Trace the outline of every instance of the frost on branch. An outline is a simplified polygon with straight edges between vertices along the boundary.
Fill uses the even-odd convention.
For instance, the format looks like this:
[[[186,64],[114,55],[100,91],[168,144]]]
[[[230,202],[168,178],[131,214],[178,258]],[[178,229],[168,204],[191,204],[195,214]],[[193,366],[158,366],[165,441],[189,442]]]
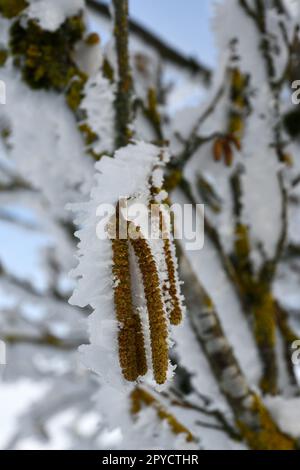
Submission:
[[[96,397],[96,404],[104,418],[109,424],[109,430],[118,430],[117,442],[114,443],[114,448],[119,449],[121,444],[123,450],[132,449],[146,449],[150,448],[161,449],[199,449],[199,443],[196,436],[189,431],[189,419],[175,407],[170,407],[157,392],[149,392],[146,387],[139,386],[134,388],[128,396],[115,388],[101,385]]]
[[[114,87],[103,75],[101,69],[103,55],[97,34],[87,34],[86,27],[82,13],[82,1],[49,2],[36,1],[30,3],[30,7],[13,12],[14,16],[12,20],[1,18],[1,27],[0,46],[5,54],[4,63],[1,69],[1,79],[10,84],[6,90],[8,106],[0,108],[1,133],[6,136],[6,143],[13,161],[23,178],[42,192],[52,211],[64,218],[67,216],[64,207],[67,202],[81,201],[88,194],[92,185],[93,161],[87,153],[96,159],[104,152],[111,153],[114,139]],[[46,24],[48,17],[62,19],[51,26]],[[2,11],[7,2],[0,2],[0,10]],[[46,14],[43,14],[43,3],[47,3]],[[39,21],[38,10],[44,21]]]
[[[110,154],[113,150],[114,140],[114,134],[113,130],[114,126],[114,109],[113,105],[115,97],[115,87],[99,72],[87,80],[83,92],[84,96],[80,105],[80,111],[85,113],[86,118],[81,121],[79,125],[83,132],[90,129],[90,141],[87,141],[88,146],[88,150],[92,150],[94,155],[100,155],[105,152]]]
[[[29,18],[35,19],[44,30],[53,31],[57,30],[65,20],[67,18],[75,15],[84,8],[84,0],[51,0],[51,2],[44,0],[29,0],[29,6],[26,12]]]
[[[119,387],[126,384],[125,380],[133,383],[145,375],[145,380],[163,384],[172,376],[173,367],[169,361],[168,350],[171,344],[170,335],[171,324],[180,324],[183,310],[177,273],[177,267],[172,238],[167,222],[167,212],[164,206],[156,205],[167,197],[162,188],[163,179],[162,174],[163,168],[168,158],[166,151],[152,145],[139,142],[128,146],[116,152],[114,159],[104,157],[96,165],[96,184],[91,193],[91,200],[87,203],[73,206],[79,226],[79,263],[73,274],[78,278],[77,287],[71,299],[71,303],[82,307],[90,304],[95,311],[90,318],[90,335],[91,345],[82,348],[85,363],[109,382]],[[130,208],[135,208],[138,203],[149,209],[151,203],[159,207],[158,226],[154,227],[150,224],[151,231],[156,229],[160,233],[164,230],[164,237],[151,237],[148,232],[149,214],[147,210],[138,219],[138,223],[130,217]],[[101,233],[107,232],[109,222],[122,219],[129,234],[128,239],[122,239],[118,230],[114,237],[99,237],[99,219],[96,214],[103,216],[103,211],[108,210],[105,205],[109,204],[114,208],[106,222],[101,221]],[[124,216],[122,204],[128,202],[128,214]]]
[[[74,118],[66,106],[64,97],[60,95],[50,95],[44,91],[33,91],[27,88],[9,65],[2,72],[2,76],[10,85],[7,91],[7,95],[10,105],[1,109],[1,119],[8,123],[11,134],[9,138],[10,154],[19,171],[34,187],[41,189],[52,210],[63,213],[65,203],[72,201],[77,201],[78,197],[82,197],[78,188],[89,188],[92,180],[92,166],[88,156],[84,154],[83,142],[77,130]],[[33,134],[37,129],[37,131],[33,139]]]

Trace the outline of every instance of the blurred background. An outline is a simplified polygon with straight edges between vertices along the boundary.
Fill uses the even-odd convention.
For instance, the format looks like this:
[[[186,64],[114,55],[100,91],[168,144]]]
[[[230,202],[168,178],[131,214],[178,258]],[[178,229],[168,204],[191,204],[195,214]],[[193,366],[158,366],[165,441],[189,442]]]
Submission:
[[[103,262],[95,238],[80,251],[73,233],[79,223],[66,207],[89,199],[95,176],[95,162],[124,145],[128,137],[117,133],[115,88],[118,75],[115,44],[107,3],[87,0],[87,16],[77,15],[83,0],[28,0],[31,6],[24,11],[24,0],[15,2],[22,7],[9,18],[12,3],[0,0],[0,79],[7,84],[7,102],[0,110],[0,334],[7,344],[7,365],[0,365],[0,448],[32,449],[179,448],[183,445],[209,449],[294,448],[300,433],[299,363],[292,361],[292,344],[299,337],[300,273],[300,217],[299,108],[291,100],[292,82],[300,76],[299,1],[275,0],[240,2],[236,0],[129,0],[131,21],[130,56],[134,90],[132,102],[134,138],[160,146],[168,142],[172,158],[165,171],[172,202],[194,206],[186,223],[188,227],[199,202],[205,205],[205,242],[203,250],[189,251],[182,240],[180,254],[180,274],[189,315],[178,329],[172,328],[173,347],[169,356],[178,369],[163,394],[157,391],[146,375],[145,382],[125,391],[120,386],[116,346],[108,332],[116,328],[113,303],[105,310],[107,294],[112,296],[111,279],[103,282]],[[70,303],[75,280],[68,274],[77,263],[75,255],[85,253],[75,277],[84,276]],[[104,159],[109,182],[114,180],[115,162]],[[78,347],[87,343],[85,358],[90,354],[85,367],[79,359]],[[82,222],[90,237],[95,218],[91,215],[92,224]],[[134,293],[140,305],[145,299]],[[129,171],[127,177],[131,180],[136,173]],[[92,303],[96,315],[90,316]]]

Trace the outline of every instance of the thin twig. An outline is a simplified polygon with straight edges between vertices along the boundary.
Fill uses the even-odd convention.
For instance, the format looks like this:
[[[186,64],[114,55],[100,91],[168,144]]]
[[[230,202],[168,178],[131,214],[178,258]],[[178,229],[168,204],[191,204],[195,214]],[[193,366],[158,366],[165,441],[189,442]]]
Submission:
[[[7,344],[14,345],[21,344],[25,344],[37,346],[49,347],[57,349],[66,350],[76,350],[80,345],[88,343],[86,338],[72,339],[63,339],[55,336],[49,333],[42,336],[37,336],[22,334],[13,334],[1,335],[1,339]]]

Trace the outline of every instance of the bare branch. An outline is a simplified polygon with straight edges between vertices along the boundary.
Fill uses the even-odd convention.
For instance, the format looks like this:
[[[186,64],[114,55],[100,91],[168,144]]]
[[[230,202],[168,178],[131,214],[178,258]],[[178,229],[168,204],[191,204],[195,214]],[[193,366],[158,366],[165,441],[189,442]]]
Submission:
[[[1,335],[2,340],[6,343],[12,345],[23,344],[27,344],[36,346],[49,347],[64,350],[75,350],[81,345],[87,343],[87,339],[84,337],[76,339],[66,338],[62,339],[49,333],[42,336],[39,336],[15,334]]]
[[[286,435],[278,428],[261,400],[250,388],[236,358],[224,332],[217,313],[212,301],[194,273],[188,259],[182,255],[181,259],[182,275],[184,281],[184,295],[190,308],[189,317],[197,339],[205,353],[221,390],[228,402],[234,415],[238,427],[243,437],[251,449],[295,449],[297,444],[294,439]]]
[[[118,68],[118,82],[115,103],[115,112],[116,136],[115,140],[117,148],[124,146],[128,143],[130,135],[129,127],[128,127],[131,120],[131,108],[132,80],[130,71],[128,42],[128,0],[112,0],[114,8],[114,33],[116,45]]]

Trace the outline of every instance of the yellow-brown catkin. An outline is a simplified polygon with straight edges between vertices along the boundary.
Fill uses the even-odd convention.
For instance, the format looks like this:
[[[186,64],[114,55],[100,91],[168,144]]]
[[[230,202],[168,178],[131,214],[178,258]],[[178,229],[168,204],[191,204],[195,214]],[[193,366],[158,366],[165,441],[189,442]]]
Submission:
[[[147,364],[147,360],[145,350],[144,338],[143,333],[142,327],[141,320],[138,313],[136,313],[135,316],[136,325],[135,326],[135,338],[136,350],[137,366],[138,376],[142,376],[146,374],[148,369]]]
[[[159,419],[167,421],[173,433],[177,435],[184,433],[186,436],[186,441],[191,442],[195,440],[194,437],[190,431],[176,419],[173,415],[163,408],[161,404],[150,393],[143,389],[136,387],[131,394],[131,403],[132,401],[131,412],[132,414],[136,414],[140,412],[143,406],[151,406],[155,408]]]
[[[119,356],[120,364],[124,378],[129,381],[135,381],[139,375],[145,375],[147,371],[147,363],[141,321],[138,313],[134,308],[132,300],[131,282],[129,252],[129,243],[127,239],[120,239],[119,226],[120,219],[119,206],[117,206],[116,213],[116,220],[117,232],[115,238],[112,239],[113,265],[112,271],[115,284],[114,287],[114,299],[117,319],[120,324],[118,339],[119,347]]]
[[[134,315],[131,294],[131,288],[129,264],[129,258],[128,241],[116,239],[112,240],[113,262],[113,276],[115,284],[114,287],[114,299],[117,319],[120,325],[118,334],[119,352],[119,358],[120,364],[124,378],[129,381],[134,381],[138,378],[136,345],[136,320]]]
[[[141,236],[131,240],[134,251],[137,258],[142,277],[149,318],[152,357],[152,361],[154,377],[158,384],[162,384],[166,381],[168,365],[168,344],[167,342],[168,332],[163,303],[159,277],[156,264],[147,241]]]
[[[165,224],[163,215],[160,211],[160,219],[161,227],[163,235],[163,247],[165,256],[165,260],[168,274],[168,280],[169,284],[167,288],[167,291],[169,295],[171,304],[171,309],[169,315],[169,320],[172,325],[179,325],[182,320],[182,311],[180,299],[180,292],[178,291],[176,275],[176,269],[172,252],[172,248],[171,244],[172,242],[168,233],[165,229]]]

